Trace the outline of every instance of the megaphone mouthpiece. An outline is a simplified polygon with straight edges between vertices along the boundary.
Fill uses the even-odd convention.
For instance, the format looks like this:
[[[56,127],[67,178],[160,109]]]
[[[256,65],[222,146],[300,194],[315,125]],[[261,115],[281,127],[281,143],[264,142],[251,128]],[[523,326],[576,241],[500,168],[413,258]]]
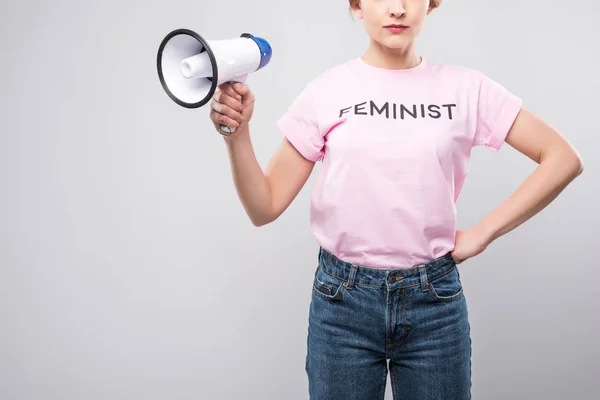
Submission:
[[[181,63],[181,72],[184,77],[189,79],[202,77],[204,78],[213,76],[211,61],[209,56],[206,51],[197,55],[184,59]]]

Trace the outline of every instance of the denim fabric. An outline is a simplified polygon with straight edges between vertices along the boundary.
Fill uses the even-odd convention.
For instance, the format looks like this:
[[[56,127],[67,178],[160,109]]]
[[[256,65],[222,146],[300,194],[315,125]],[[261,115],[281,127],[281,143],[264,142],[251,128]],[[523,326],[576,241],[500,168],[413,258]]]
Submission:
[[[471,342],[467,306],[457,266],[449,253],[434,260],[405,269],[382,269],[366,267],[343,261],[320,247],[318,264],[315,273],[309,312],[306,361],[305,369],[308,377],[308,389],[311,400],[383,400],[387,375],[389,370],[394,400],[467,400],[471,398]]]

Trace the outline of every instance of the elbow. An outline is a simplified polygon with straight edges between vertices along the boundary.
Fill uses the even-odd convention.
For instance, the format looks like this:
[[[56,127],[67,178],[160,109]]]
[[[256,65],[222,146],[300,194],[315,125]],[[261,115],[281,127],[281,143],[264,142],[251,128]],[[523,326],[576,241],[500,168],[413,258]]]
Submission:
[[[552,157],[555,160],[556,168],[562,171],[566,174],[572,179],[576,178],[578,176],[583,172],[584,168],[582,157],[572,148],[567,151],[560,154],[556,154],[556,157]]]
[[[583,163],[580,163],[582,162],[575,160],[577,161],[571,162],[569,163],[564,166],[564,170],[567,175],[567,180],[572,181],[580,175],[583,171]]]
[[[573,172],[575,177],[580,176],[584,169],[583,161],[582,158],[578,155],[576,155],[573,164]]]
[[[259,227],[270,224],[278,218],[281,213],[276,210],[272,203],[269,206],[254,213],[250,213],[248,214],[252,222],[255,227]]]
[[[577,175],[579,175],[583,172],[584,168],[583,161],[580,157],[579,159],[578,166],[578,170]]]
[[[576,149],[568,144],[564,144],[559,146],[552,146],[543,149],[539,159],[540,163],[547,160],[553,164],[553,167],[572,178],[574,178],[582,174],[584,167],[583,159]]]
[[[252,224],[256,227],[260,227],[268,224],[270,222],[268,222],[264,220],[252,220]]]
[[[268,221],[266,220],[262,221],[258,221],[254,220],[252,222],[255,227],[261,227],[269,224],[273,221]]]
[[[269,216],[264,216],[262,217],[257,217],[251,218],[251,220],[252,224],[256,227],[260,227],[271,223],[277,218],[273,218]]]
[[[577,150],[573,148],[572,150],[574,162],[574,166],[576,176],[580,175],[583,172],[584,168],[583,160],[581,156],[577,151]]]
[[[271,206],[269,207],[261,213],[257,213],[256,215],[250,216],[253,224],[255,227],[259,227],[270,224],[276,220],[282,212],[277,211],[271,203]]]

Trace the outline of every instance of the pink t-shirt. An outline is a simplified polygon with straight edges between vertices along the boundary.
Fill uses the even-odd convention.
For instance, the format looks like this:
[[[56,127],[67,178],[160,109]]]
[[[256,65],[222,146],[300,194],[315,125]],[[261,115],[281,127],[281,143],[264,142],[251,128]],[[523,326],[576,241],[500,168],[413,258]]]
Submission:
[[[358,57],[337,65],[318,75],[308,83],[277,122],[277,126],[300,153],[309,160],[322,162],[311,197],[310,220],[312,232],[321,246],[342,260],[373,268],[406,268],[434,259],[454,249],[456,226],[456,203],[469,168],[470,153],[473,146],[484,145],[495,152],[499,150],[522,105],[522,100],[482,73],[465,67],[440,65],[424,58],[418,66],[409,69],[395,70],[371,66]]]

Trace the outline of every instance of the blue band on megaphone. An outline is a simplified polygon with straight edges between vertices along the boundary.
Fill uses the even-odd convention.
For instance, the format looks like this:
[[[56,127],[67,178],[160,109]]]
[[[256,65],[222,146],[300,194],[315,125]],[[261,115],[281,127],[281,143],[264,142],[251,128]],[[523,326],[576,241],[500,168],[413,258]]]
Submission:
[[[249,33],[244,33],[240,36],[249,38],[255,41],[255,42],[259,47],[261,56],[261,60],[259,65],[257,69],[258,70],[262,68],[269,63],[272,55],[272,49],[269,43],[264,39],[253,35]]]

